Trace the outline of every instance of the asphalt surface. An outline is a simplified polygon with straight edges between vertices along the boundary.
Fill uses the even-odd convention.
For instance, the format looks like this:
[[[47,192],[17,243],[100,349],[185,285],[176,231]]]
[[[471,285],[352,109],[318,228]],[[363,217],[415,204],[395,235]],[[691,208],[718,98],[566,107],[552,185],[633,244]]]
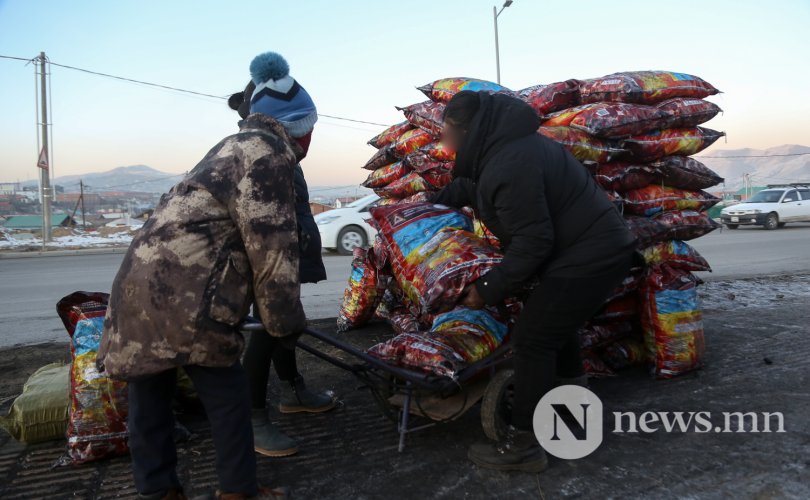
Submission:
[[[742,226],[734,231],[724,227],[705,236],[688,242],[704,256],[713,268],[713,273],[698,273],[704,280],[738,278],[762,275],[775,275],[799,273],[805,271],[810,271],[810,224],[804,223],[787,224],[784,228],[770,231],[758,226]]]
[[[66,255],[62,252],[54,256],[39,256],[32,258],[0,258],[0,347],[26,343],[64,340],[64,329],[55,313],[55,304],[62,297],[76,290],[97,291],[108,291],[123,258],[123,254],[97,253],[93,252]],[[736,230],[722,229],[690,242],[709,262],[713,268],[713,273],[699,273],[704,280],[735,278],[762,275],[792,274],[810,270],[810,224],[791,224],[783,228],[770,232],[758,227],[742,227]],[[317,319],[336,316],[350,271],[351,258],[325,252],[324,259],[329,279],[325,282],[303,285],[302,300],[309,319]]]
[[[0,347],[40,342],[63,341],[67,337],[64,328],[55,311],[56,303],[63,297],[76,290],[108,292],[123,258],[123,254],[99,253],[90,252],[70,255],[42,256],[30,258],[0,258]],[[302,302],[309,318],[320,318],[335,317],[350,273],[351,258],[325,253],[324,260],[329,280],[316,284],[306,284],[302,286]]]

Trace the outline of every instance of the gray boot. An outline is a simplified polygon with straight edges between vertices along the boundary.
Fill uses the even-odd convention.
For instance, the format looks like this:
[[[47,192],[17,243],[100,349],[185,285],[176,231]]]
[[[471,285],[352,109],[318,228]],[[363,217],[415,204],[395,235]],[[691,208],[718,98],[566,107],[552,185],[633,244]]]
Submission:
[[[517,471],[537,473],[544,471],[548,466],[548,458],[532,431],[521,431],[510,425],[507,430],[506,436],[497,442],[477,443],[471,446],[468,453],[469,459],[477,465],[484,468],[503,471]]]
[[[297,443],[270,422],[266,410],[263,409],[259,410],[254,409],[251,420],[254,437],[254,448],[257,453],[271,457],[284,457],[296,454],[298,451]]]
[[[281,401],[279,407],[280,413],[298,413],[302,412],[315,413],[320,413],[328,411],[335,407],[337,402],[329,392],[315,393],[306,388],[303,378],[300,375],[290,382],[282,382],[281,397]]]

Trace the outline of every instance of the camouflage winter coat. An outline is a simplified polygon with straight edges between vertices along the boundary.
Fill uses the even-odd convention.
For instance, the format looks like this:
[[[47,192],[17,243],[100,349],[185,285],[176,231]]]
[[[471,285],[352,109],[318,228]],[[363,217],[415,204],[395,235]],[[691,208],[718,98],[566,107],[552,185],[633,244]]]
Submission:
[[[113,284],[98,359],[98,365],[114,378],[131,379],[190,364],[215,367],[229,366],[238,360],[244,345],[243,336],[234,328],[247,313],[254,298],[267,331],[277,338],[298,333],[304,328],[305,316],[300,302],[299,263],[293,178],[295,166],[302,151],[278,122],[264,115],[255,114],[240,122],[240,132],[223,140],[178,184],[162,198],[154,213],[131,244]]]

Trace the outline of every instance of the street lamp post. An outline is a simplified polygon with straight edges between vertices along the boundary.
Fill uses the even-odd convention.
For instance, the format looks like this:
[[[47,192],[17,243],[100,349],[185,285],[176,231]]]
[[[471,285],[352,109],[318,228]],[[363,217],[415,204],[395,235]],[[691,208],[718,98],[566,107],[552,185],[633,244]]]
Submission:
[[[493,6],[494,23],[495,33],[496,66],[497,74],[497,82],[499,85],[501,81],[500,74],[499,45],[498,32],[498,18],[505,8],[509,7],[513,2],[513,0],[506,0],[499,11],[496,6]]]

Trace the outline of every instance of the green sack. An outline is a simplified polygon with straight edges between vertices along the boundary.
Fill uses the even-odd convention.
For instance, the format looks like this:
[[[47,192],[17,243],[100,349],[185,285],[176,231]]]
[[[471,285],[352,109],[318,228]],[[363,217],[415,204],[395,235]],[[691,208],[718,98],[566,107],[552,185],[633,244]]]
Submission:
[[[34,443],[46,441],[64,439],[69,417],[69,386],[70,366],[56,363],[42,367],[33,374],[24,385],[22,394],[14,401],[9,412],[8,416],[0,416],[0,426],[16,439],[28,443]]]

